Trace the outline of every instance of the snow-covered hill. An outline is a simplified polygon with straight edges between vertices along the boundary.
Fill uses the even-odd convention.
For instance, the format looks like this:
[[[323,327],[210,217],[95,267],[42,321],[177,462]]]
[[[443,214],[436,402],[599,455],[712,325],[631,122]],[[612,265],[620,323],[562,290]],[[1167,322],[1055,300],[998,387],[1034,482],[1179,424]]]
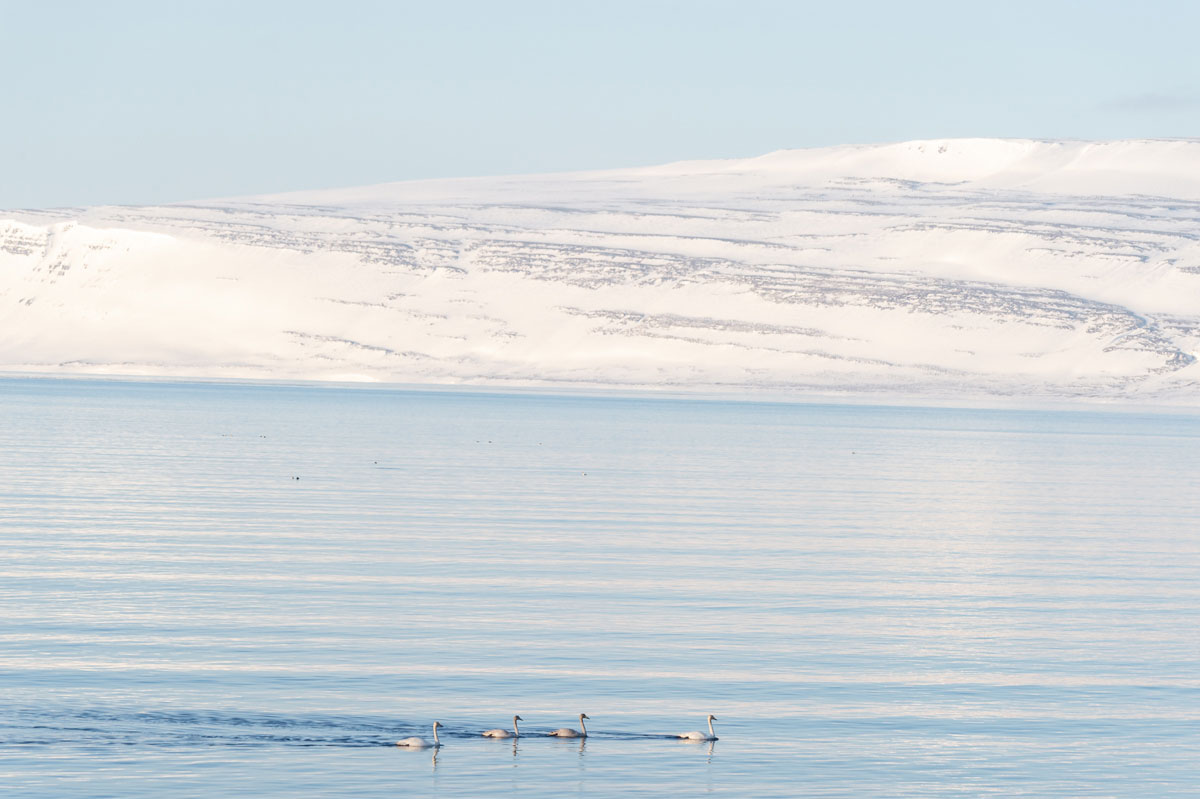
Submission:
[[[1088,398],[1200,405],[1200,141],[1061,142],[1014,140],[949,140],[777,152],[753,159],[677,163],[653,168],[537,176],[427,181],[166,206],[0,213],[0,371],[565,386],[902,395],[932,398]]]

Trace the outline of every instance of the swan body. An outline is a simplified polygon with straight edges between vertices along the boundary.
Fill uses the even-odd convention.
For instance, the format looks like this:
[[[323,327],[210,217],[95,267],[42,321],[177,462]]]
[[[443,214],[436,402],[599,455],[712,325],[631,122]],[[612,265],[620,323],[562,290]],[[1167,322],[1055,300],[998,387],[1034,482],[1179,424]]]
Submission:
[[[713,721],[717,720],[714,715],[710,714],[707,717],[709,732],[706,734],[699,731],[693,731],[681,734],[675,737],[683,740],[700,741],[716,741],[718,739],[713,728]]]
[[[411,737],[397,741],[396,745],[402,747],[416,749],[438,748],[443,746],[438,737],[438,729],[442,726],[439,722],[435,721],[433,725],[433,742],[430,742],[420,737]]]
[[[580,714],[579,718],[580,722],[580,731],[569,728],[561,728],[549,733],[549,736],[565,738],[586,738],[588,734],[583,720],[591,718],[584,714]]]
[[[514,738],[520,737],[517,721],[524,720],[518,715],[513,716],[513,730],[511,734],[508,730],[499,728],[485,731],[481,734],[485,737],[501,739]]]

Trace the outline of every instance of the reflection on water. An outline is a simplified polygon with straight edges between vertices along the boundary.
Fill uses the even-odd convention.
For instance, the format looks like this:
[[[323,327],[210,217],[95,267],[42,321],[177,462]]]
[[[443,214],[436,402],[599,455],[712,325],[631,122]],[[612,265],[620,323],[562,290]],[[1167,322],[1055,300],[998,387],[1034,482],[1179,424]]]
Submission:
[[[1200,504],[1192,482],[1200,464],[1200,421],[1188,416],[784,405],[271,387],[0,380],[0,771],[21,796],[382,795],[512,793],[535,798],[563,793],[748,796],[1187,796],[1197,783],[1200,627]],[[427,735],[434,718],[443,721],[441,750],[402,754],[396,739]],[[583,707],[595,710],[586,740],[546,735]],[[674,738],[711,712],[720,718],[720,743]],[[479,734],[519,712],[522,738],[493,741]]]
[[[708,756],[708,762],[711,763],[711,758],[715,750],[716,741],[711,740],[707,741],[695,739],[679,739],[682,743],[700,748],[703,748]]]

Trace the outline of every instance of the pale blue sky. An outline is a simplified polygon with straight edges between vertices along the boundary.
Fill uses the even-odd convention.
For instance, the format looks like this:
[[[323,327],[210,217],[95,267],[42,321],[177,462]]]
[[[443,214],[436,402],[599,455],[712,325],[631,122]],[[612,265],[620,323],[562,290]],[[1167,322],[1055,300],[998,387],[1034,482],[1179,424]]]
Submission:
[[[607,168],[698,158],[748,156],[783,148],[960,136],[1083,138],[1200,136],[1200,58],[1195,54],[1200,2],[1138,2],[791,2],[453,2],[88,2],[0,0],[0,208],[172,201],[436,177]]]

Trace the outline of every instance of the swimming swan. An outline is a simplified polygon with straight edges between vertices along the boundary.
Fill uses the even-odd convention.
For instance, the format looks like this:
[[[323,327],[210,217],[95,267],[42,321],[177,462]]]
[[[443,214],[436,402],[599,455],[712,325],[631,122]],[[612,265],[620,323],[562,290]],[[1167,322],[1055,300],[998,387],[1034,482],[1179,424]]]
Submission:
[[[442,746],[438,736],[438,729],[442,726],[439,722],[435,721],[433,725],[433,742],[431,743],[424,739],[419,737],[411,737],[401,740],[396,743],[397,746],[417,749],[438,748]]]
[[[586,738],[588,735],[584,722],[585,719],[591,718],[585,714],[579,714],[580,724],[581,731],[568,728],[561,728],[549,733],[549,736],[568,738]]]
[[[485,737],[501,739],[514,738],[520,737],[517,721],[524,720],[518,715],[513,716],[513,723],[514,727],[512,733],[504,729],[498,728],[485,731],[481,734]]]
[[[709,731],[707,735],[699,731],[692,731],[675,736],[680,739],[696,741],[716,741],[718,739],[713,728],[713,721],[717,720],[714,715],[710,714],[707,716]]]

